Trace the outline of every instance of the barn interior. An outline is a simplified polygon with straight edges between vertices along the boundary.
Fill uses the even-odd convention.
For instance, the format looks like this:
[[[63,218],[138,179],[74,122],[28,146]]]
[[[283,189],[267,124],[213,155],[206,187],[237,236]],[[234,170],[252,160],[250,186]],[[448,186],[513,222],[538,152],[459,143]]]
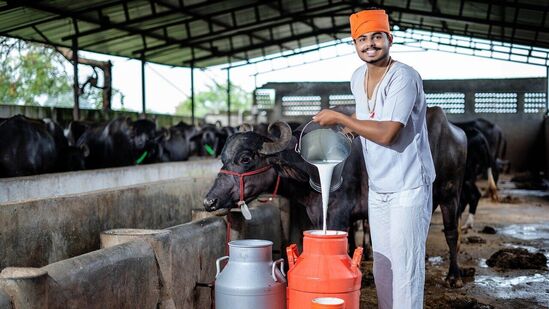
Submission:
[[[548,217],[542,210],[549,206],[546,180],[549,170],[549,124],[547,118],[549,91],[549,2],[528,0],[334,1],[330,0],[272,1],[241,0],[237,1],[168,0],[0,1],[0,35],[72,50],[73,63],[78,63],[78,50],[138,59],[142,62],[142,82],[146,83],[145,64],[154,63],[194,69],[223,66],[230,81],[231,69],[273,59],[287,57],[338,44],[350,44],[348,15],[373,5],[388,11],[396,44],[547,67],[546,78],[483,80],[424,80],[428,106],[440,106],[454,123],[483,118],[499,126],[507,139],[505,170],[499,183],[501,202],[481,199],[477,227],[463,239],[475,236],[489,242],[490,247],[466,242],[459,258],[462,264],[476,268],[476,277],[459,290],[441,288],[447,261],[440,220],[434,215],[429,250],[426,307],[457,306],[463,303],[470,309],[485,305],[503,309],[502,300],[527,308],[546,305],[549,298],[541,296],[549,287],[547,271],[517,270],[498,272],[482,264],[500,246],[516,246],[548,256],[549,248],[546,238]],[[266,238],[274,241],[278,257],[296,233],[286,221],[274,227],[266,223],[289,214],[287,199],[279,198],[252,209],[254,221],[236,221],[228,231],[224,219],[203,212],[202,200],[221,166],[218,158],[0,179],[0,238],[5,249],[0,258],[0,304],[7,308],[50,307],[85,307],[91,303],[98,307],[145,307],[208,308],[211,304],[211,283],[215,274],[215,259],[224,254],[227,232],[234,238]],[[290,83],[282,81],[261,86],[254,93],[254,107],[270,122],[277,120],[303,122],[323,108],[355,104],[347,83]],[[0,106],[0,118],[21,114],[35,118],[52,118],[62,123],[72,120],[94,120],[134,114],[115,112],[107,102],[97,111],[81,110],[76,92],[73,109]],[[170,236],[151,234],[116,246],[102,248],[101,233],[112,229],[132,229],[168,231]],[[187,117],[156,115],[160,125],[169,126],[182,120],[198,124],[194,112]],[[375,305],[375,290],[370,280],[363,284],[363,307]],[[536,190],[526,190],[510,180],[518,176],[533,181]],[[499,234],[489,235],[480,232],[482,224],[495,226]],[[142,114],[146,114],[145,87],[142,88]],[[365,277],[371,276],[368,260],[363,271]],[[231,100],[229,95],[227,119],[231,119]],[[72,72],[78,82],[78,64]],[[522,291],[514,294],[507,289]]]

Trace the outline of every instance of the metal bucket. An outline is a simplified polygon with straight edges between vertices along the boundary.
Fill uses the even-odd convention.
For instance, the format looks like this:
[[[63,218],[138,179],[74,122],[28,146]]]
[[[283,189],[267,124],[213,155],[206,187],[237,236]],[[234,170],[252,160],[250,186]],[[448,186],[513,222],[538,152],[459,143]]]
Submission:
[[[313,164],[324,161],[342,161],[334,168],[331,180],[330,192],[336,191],[341,185],[343,181],[342,174],[346,158],[351,154],[352,137],[344,133],[340,126],[321,126],[311,121],[304,126],[295,149],[307,163],[307,171],[309,175],[309,184],[316,192],[321,192],[320,180],[318,170]],[[306,128],[311,124],[314,124],[306,134]]]
[[[236,308],[243,309],[286,309],[286,281],[284,271],[283,259],[272,262],[272,242],[267,240],[259,240],[250,239],[246,240],[238,240],[229,242],[229,256],[219,258],[216,262],[217,271],[215,285],[215,309],[232,309]],[[225,267],[221,272],[221,262],[225,259],[230,259]]]

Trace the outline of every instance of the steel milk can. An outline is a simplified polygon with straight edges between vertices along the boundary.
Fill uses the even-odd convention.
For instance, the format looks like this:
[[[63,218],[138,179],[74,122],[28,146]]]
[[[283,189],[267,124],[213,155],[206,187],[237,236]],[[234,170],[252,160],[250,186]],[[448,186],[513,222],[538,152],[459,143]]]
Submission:
[[[363,249],[360,247],[356,249],[351,260],[347,253],[348,247],[347,232],[329,230],[325,235],[322,230],[304,231],[303,248],[302,254],[298,256],[297,247],[294,243],[287,248],[287,253],[289,265],[287,297],[288,309],[296,309],[311,308],[311,303],[313,299],[321,297],[333,297],[343,299],[346,309],[359,309],[361,281],[362,274],[359,268]]]
[[[216,263],[217,271],[215,283],[215,309],[286,309],[286,281],[284,271],[283,259],[272,262],[272,242],[267,240],[245,239],[247,240],[237,240],[229,242],[229,255],[217,259]],[[221,272],[221,260],[229,259],[225,267]]]

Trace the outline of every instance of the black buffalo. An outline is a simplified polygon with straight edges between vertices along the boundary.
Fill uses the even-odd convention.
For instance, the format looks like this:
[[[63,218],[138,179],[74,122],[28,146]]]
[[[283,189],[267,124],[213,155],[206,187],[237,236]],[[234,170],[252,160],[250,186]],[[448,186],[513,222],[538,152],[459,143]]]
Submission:
[[[228,126],[221,127],[220,125],[206,124],[201,127],[201,130],[192,137],[192,141],[197,144],[197,150],[196,154],[200,156],[209,157],[216,157],[220,155],[223,148],[228,138],[236,132],[236,128]]]
[[[166,128],[160,128],[156,134],[156,139],[158,146],[158,153],[156,157],[158,162],[184,161],[188,160],[191,155],[196,148],[193,151],[193,145],[190,136],[192,134],[193,130],[191,126],[185,126],[180,123],[180,124]]]
[[[157,147],[155,146],[156,127],[155,123],[146,119],[142,119],[134,121],[128,118],[120,117],[98,126],[90,128],[83,133],[77,142],[77,146],[86,150],[87,154],[85,163],[87,168],[91,169],[100,168],[124,166],[138,164],[145,160],[150,156],[156,154]]]
[[[296,140],[288,126],[278,123],[280,138],[271,138],[251,132],[239,133],[229,138],[221,154],[222,170],[242,173],[266,169],[260,174],[245,177],[244,198],[248,202],[263,192],[273,191],[278,176],[282,177],[278,193],[290,199],[293,209],[300,206],[305,208],[313,228],[321,228],[321,195],[310,188],[308,181],[307,164],[294,150]],[[446,281],[453,287],[463,286],[457,260],[458,242],[458,214],[460,193],[464,175],[467,145],[466,137],[463,131],[450,123],[441,108],[428,108],[427,117],[430,145],[434,160],[437,177],[433,187],[433,212],[440,204],[443,216],[445,236],[450,250],[450,266]],[[330,194],[327,223],[329,229],[348,230],[354,220],[367,219],[368,181],[367,173],[362,157],[362,151],[359,139],[353,141],[351,154],[345,163],[343,173],[343,183],[340,188]],[[204,200],[204,206],[207,211],[216,211],[219,215],[226,214],[240,199],[239,178],[221,171],[217,176],[213,185]]]
[[[3,120],[0,124],[0,134],[3,138],[0,139],[0,177],[11,177],[32,175],[53,172],[59,172],[83,169],[83,157],[81,152],[77,148],[69,146],[61,128],[58,124],[49,119],[41,120],[28,118],[22,115],[18,115]]]
[[[195,138],[195,140],[198,140],[198,156],[210,156],[217,157],[221,152],[226,136],[221,136],[223,135],[219,128],[215,125],[211,124],[207,124],[202,126],[199,134],[199,139]]]
[[[477,118],[477,119],[470,121],[465,122],[453,123],[464,130],[474,129],[478,130],[483,134],[486,139],[488,143],[491,156],[497,161],[505,162],[507,142],[502,130],[499,126],[483,118]]]
[[[493,200],[498,200],[496,184],[499,176],[499,172],[494,159],[491,154],[489,144],[482,132],[475,128],[465,127],[463,129],[467,137],[467,155],[465,175],[460,200],[460,215],[463,213],[467,205],[469,205],[469,214],[467,220],[462,226],[463,229],[473,228],[474,222],[474,216],[480,199],[482,195],[476,184],[476,179],[487,171],[489,187],[489,192],[491,192]]]
[[[65,130],[64,134],[70,146],[76,146],[78,139],[88,130],[95,127],[101,126],[103,124],[89,121],[74,121],[70,122]]]

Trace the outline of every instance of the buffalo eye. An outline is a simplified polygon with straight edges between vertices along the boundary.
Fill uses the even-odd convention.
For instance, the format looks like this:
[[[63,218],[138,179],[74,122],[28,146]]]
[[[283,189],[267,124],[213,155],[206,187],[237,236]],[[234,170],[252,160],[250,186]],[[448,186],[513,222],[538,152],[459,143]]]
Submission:
[[[240,157],[239,162],[241,164],[245,164],[243,165],[249,164],[252,160],[252,158],[251,157],[246,155],[247,156],[244,156]]]

